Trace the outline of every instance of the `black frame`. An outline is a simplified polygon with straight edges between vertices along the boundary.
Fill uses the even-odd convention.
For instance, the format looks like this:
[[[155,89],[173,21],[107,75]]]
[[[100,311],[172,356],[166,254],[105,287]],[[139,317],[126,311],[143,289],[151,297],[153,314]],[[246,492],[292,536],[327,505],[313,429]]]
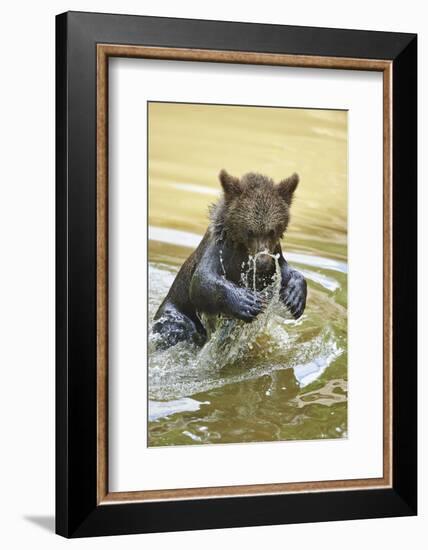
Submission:
[[[417,259],[417,35],[411,34],[271,25],[72,12],[56,17],[56,346],[56,532],[66,537],[73,537],[326,521],[415,515],[417,511]],[[244,51],[385,60],[393,61],[393,402],[393,488],[371,489],[155,502],[97,505],[96,340],[96,43]]]

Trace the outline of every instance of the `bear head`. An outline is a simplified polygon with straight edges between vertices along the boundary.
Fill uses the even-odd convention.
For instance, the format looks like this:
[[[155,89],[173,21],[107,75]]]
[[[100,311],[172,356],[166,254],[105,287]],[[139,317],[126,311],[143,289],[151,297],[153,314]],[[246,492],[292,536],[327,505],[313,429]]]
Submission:
[[[294,174],[276,184],[272,179],[257,173],[248,173],[241,178],[235,177],[222,170],[219,177],[223,190],[223,197],[211,210],[212,229],[216,238],[221,241],[226,239],[236,247],[246,251],[249,256],[256,257],[258,268],[263,269],[271,268],[273,261],[272,255],[276,253],[279,242],[287,228],[290,216],[289,212],[295,190],[299,182],[298,174]]]

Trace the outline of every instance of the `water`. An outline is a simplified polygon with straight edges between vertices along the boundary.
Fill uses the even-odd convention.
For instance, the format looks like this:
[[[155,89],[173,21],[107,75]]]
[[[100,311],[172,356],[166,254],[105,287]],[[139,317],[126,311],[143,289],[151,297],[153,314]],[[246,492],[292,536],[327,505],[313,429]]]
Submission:
[[[149,316],[151,320],[167,292],[181,264],[198,244],[206,228],[208,205],[217,199],[220,188],[216,176],[222,167],[238,176],[250,170],[262,172],[278,180],[296,171],[301,177],[289,229],[282,244],[286,259],[304,274],[308,282],[308,302],[303,318],[293,321],[277,300],[277,288],[274,280],[268,307],[251,325],[228,319],[217,319],[212,337],[202,351],[184,343],[160,352],[149,341],[149,445],[180,445],[347,437],[347,259],[346,180],[347,166],[346,113],[338,111],[237,108],[210,106],[151,104],[149,122],[149,224]],[[251,287],[251,277],[243,282]]]

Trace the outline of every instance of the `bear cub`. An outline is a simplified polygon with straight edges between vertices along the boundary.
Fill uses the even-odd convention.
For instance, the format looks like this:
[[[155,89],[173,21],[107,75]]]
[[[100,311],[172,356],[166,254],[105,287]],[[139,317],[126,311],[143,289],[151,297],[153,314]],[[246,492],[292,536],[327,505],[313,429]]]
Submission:
[[[282,253],[280,241],[289,224],[289,213],[294,193],[300,180],[296,173],[276,184],[268,177],[255,173],[249,173],[240,178],[232,176],[222,169],[219,176],[223,191],[222,198],[210,208],[210,224],[200,244],[184,263],[177,275],[167,295],[156,313],[152,332],[159,334],[158,348],[165,349],[186,339],[202,346],[208,337],[200,318],[202,313],[212,316],[222,315],[251,323],[266,306],[266,299],[260,292],[270,284],[275,273],[275,261],[272,254],[278,258],[281,274],[281,300],[296,320],[302,315],[306,305],[307,287],[304,277],[287,263]],[[242,273],[247,273],[247,282],[251,281],[248,288],[244,283]]]

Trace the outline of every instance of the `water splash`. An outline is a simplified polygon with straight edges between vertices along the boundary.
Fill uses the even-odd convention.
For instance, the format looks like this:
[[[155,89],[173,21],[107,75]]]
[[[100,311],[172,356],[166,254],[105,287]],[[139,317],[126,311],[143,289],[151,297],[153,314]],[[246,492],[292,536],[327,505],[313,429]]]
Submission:
[[[268,301],[266,308],[251,324],[242,321],[223,317],[203,319],[212,336],[202,349],[183,341],[165,351],[156,349],[156,335],[149,334],[149,398],[155,401],[177,400],[228,385],[258,378],[285,369],[293,369],[297,381],[301,387],[320,376],[331,363],[342,354],[343,350],[333,329],[327,324],[320,330],[314,330],[313,321],[314,311],[308,319],[305,315],[295,322],[280,300],[280,290],[281,282],[278,258],[275,258],[275,274],[269,286],[263,291]],[[166,294],[176,272],[170,268],[150,265],[150,295],[149,314],[152,319],[160,301]],[[242,267],[247,288],[254,288],[251,271],[254,267],[254,259]],[[316,294],[311,301],[317,300]],[[171,405],[171,412],[176,407]]]
[[[209,336],[208,341],[199,354],[198,361],[200,366],[213,363],[219,368],[234,364],[256,349],[258,353],[264,355],[271,353],[276,344],[271,336],[283,320],[290,319],[290,315],[280,299],[281,281],[281,269],[279,263],[279,255],[274,255],[265,250],[249,257],[247,270],[244,268],[241,274],[241,282],[243,286],[256,292],[257,282],[257,259],[262,255],[268,255],[272,257],[275,263],[275,271],[270,282],[260,293],[266,301],[266,307],[256,318],[253,322],[249,323],[221,315],[214,318],[202,314],[201,319]],[[284,334],[280,340],[284,344]],[[271,342],[266,348],[266,340]],[[221,254],[220,261],[224,269]]]
[[[314,377],[313,367],[317,364],[318,376],[337,358],[343,353],[343,349],[338,345],[333,331],[328,327],[308,341],[300,342],[296,334],[289,334],[283,325],[276,326],[272,323],[273,332],[268,337],[264,336],[259,340],[259,344],[248,350],[241,360],[235,361],[234,365],[224,365],[220,363],[200,361],[200,349],[182,342],[167,350],[150,352],[149,373],[149,399],[156,401],[178,400],[184,397],[193,396],[229,385],[256,379],[266,375],[271,376],[277,371],[292,369],[301,388],[307,384],[303,375],[310,371]]]

